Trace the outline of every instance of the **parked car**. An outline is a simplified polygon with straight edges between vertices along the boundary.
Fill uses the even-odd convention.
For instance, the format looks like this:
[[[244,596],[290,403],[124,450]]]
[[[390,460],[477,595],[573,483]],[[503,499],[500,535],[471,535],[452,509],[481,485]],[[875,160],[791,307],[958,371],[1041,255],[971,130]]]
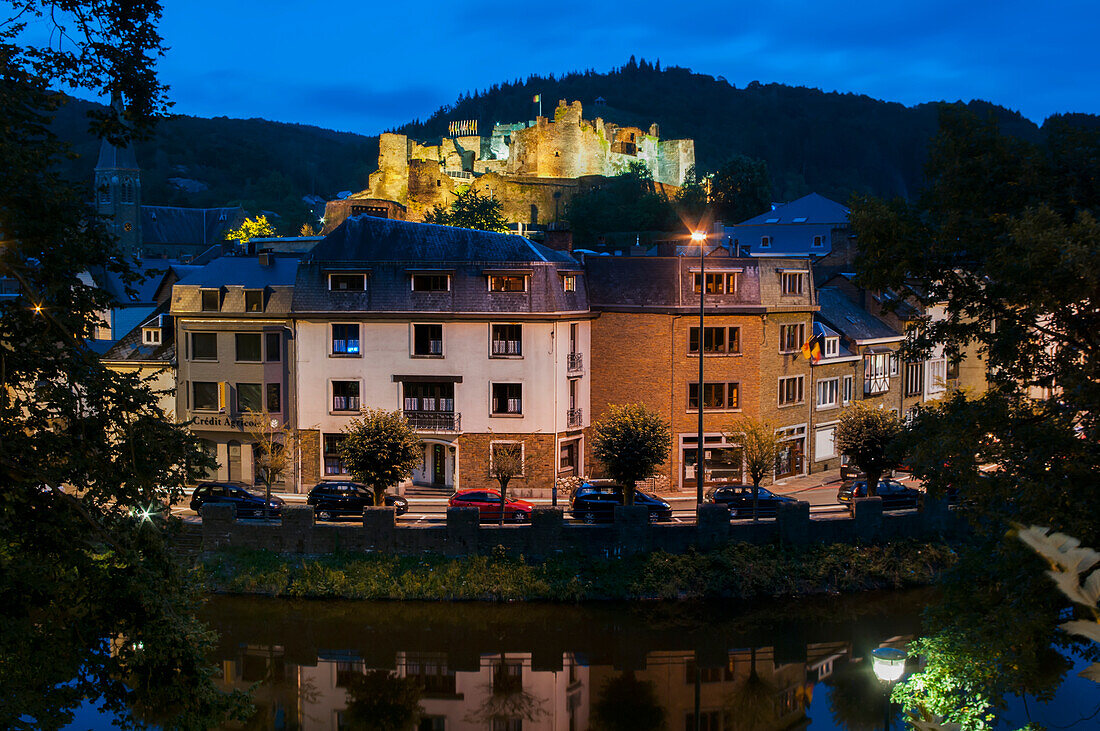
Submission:
[[[730,518],[753,517],[753,487],[749,485],[730,485],[712,488],[705,494],[705,501],[725,506],[730,510]],[[757,511],[759,517],[775,517],[781,504],[798,502],[793,498],[774,494],[761,486],[759,490]]]
[[[481,522],[494,522],[499,521],[501,516],[500,503],[500,491],[493,489],[473,489],[456,492],[450,498],[449,507],[475,507],[479,509]],[[521,523],[525,522],[529,519],[533,506],[529,503],[522,500],[506,499],[504,509],[504,517],[506,521]]]
[[[332,520],[342,516],[362,516],[364,508],[374,506],[373,491],[366,485],[349,481],[327,481],[316,484],[308,493],[306,504],[314,507],[318,520]],[[395,508],[395,513],[400,516],[408,511],[408,500],[403,497],[386,493],[384,497],[384,506]]]
[[[273,516],[279,516],[285,501],[277,496],[272,495],[269,502],[265,500],[264,494],[253,487],[241,482],[203,482],[198,485],[191,496],[190,508],[200,514],[203,504],[226,503],[235,505],[237,517],[253,517],[262,516],[266,513]]]
[[[877,486],[877,496],[881,498],[884,510],[892,510],[914,508],[919,506],[921,491],[907,487],[892,479],[880,479]],[[854,498],[867,497],[867,480],[862,478],[843,483],[837,493],[837,502],[850,503]]]
[[[866,476],[862,470],[860,470],[856,464],[848,462],[848,458],[846,456],[842,458],[842,463],[840,469],[840,476],[842,481],[853,480],[863,478]],[[912,467],[904,462],[896,464],[892,469],[884,471],[884,476],[890,477],[899,472],[912,474]]]
[[[624,504],[624,491],[622,487],[610,481],[597,481],[593,480],[581,484],[572,494],[570,513],[573,518],[587,523],[608,522],[613,521],[615,506]],[[672,507],[669,502],[636,489],[633,496],[635,505],[645,505],[649,510],[649,515],[651,522],[671,520]]]

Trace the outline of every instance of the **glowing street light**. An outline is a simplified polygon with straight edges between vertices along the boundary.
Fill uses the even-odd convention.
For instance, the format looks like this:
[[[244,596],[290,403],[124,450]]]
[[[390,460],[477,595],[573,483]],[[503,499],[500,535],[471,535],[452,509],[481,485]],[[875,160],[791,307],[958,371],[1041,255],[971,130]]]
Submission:
[[[706,282],[705,277],[705,243],[707,236],[706,232],[701,230],[693,230],[690,239],[699,246],[700,254],[700,264],[699,285],[700,291],[698,353],[699,360],[698,377],[698,422],[696,468],[697,502],[700,507],[704,500],[705,460],[704,435],[704,359],[703,354],[704,332],[704,309]]]
[[[872,649],[872,664],[875,675],[882,681],[888,683],[896,682],[903,674],[908,653],[900,649],[884,647]]]

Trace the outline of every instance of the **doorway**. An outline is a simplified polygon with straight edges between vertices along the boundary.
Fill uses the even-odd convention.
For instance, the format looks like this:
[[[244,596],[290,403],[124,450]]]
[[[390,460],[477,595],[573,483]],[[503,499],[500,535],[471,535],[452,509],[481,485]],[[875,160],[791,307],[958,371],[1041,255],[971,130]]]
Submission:
[[[242,477],[241,450],[241,442],[232,440],[227,443],[228,460],[227,469],[227,480],[232,481],[240,481]]]
[[[440,444],[432,444],[431,447],[432,464],[431,469],[431,482],[433,486],[445,486],[445,472],[446,460],[445,447]]]
[[[804,442],[802,438],[782,442],[776,462],[776,479],[784,478],[802,474],[803,469],[804,453]]]

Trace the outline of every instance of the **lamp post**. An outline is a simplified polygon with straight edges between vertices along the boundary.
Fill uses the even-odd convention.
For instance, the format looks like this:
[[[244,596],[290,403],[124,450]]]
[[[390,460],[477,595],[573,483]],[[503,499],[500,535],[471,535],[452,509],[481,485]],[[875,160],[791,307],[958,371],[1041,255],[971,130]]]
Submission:
[[[698,423],[696,472],[697,494],[697,502],[700,506],[704,500],[705,458],[703,414],[704,394],[704,360],[703,356],[704,346],[704,320],[705,282],[705,255],[706,231],[692,231],[691,240],[699,245],[700,253],[700,273],[699,277],[700,287],[699,315],[698,354],[699,361],[698,380]]]
[[[895,682],[900,679],[904,672],[907,653],[899,649],[887,647],[880,647],[871,651],[873,672],[886,687],[886,698],[884,718],[884,729],[888,731],[890,716],[890,689]]]

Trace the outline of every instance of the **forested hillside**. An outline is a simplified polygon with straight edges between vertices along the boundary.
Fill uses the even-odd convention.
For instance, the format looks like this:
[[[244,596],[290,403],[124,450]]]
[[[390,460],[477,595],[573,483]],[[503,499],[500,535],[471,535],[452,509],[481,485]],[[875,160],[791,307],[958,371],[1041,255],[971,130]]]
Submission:
[[[666,67],[632,59],[628,64],[607,74],[589,71],[503,83],[462,97],[453,105],[439,110],[424,122],[414,122],[401,129],[414,136],[444,135],[448,120],[476,118],[483,133],[495,122],[531,119],[535,113],[534,94],[542,95],[544,115],[551,116],[558,99],[581,100],[587,118],[601,116],[607,120],[646,128],[657,121],[662,138],[694,138],[699,171],[710,173],[736,153],[762,159],[769,165],[776,200],[791,200],[813,191],[843,202],[853,191],[909,198],[920,185],[927,143],[938,127],[935,103],[909,107],[854,94],[826,93],[816,89],[754,82],[741,90],[724,80],[677,67]],[[976,112],[995,114],[1006,133],[1037,140],[1040,129],[1019,114],[988,103],[975,102],[970,105]],[[606,103],[598,107],[593,102],[602,96]]]
[[[281,234],[296,234],[309,215],[302,197],[312,193],[329,200],[342,190],[362,190],[377,161],[377,138],[307,126],[256,119],[203,118],[176,115],[158,123],[153,138],[135,144],[138,162],[142,169],[142,197],[145,204],[206,207],[239,204],[252,214],[264,210],[280,214],[275,223]],[[76,181],[87,181],[89,194],[100,143],[89,134],[85,114],[92,103],[70,99],[60,110],[54,122],[54,131],[72,144],[79,157],[68,162],[63,173]]]
[[[608,74],[589,71],[507,82],[466,95],[424,121],[416,120],[398,129],[420,140],[441,136],[451,120],[477,119],[484,135],[495,122],[527,121],[535,116],[534,94],[543,96],[543,113],[550,116],[558,99],[581,100],[587,118],[601,116],[609,121],[646,127],[658,122],[662,138],[694,138],[699,171],[709,173],[737,154],[767,161],[775,200],[791,200],[812,191],[843,202],[853,191],[911,198],[921,185],[926,146],[937,127],[937,106],[932,103],[911,107],[858,95],[755,82],[740,90],[723,79],[633,60]],[[275,211],[280,233],[295,233],[308,216],[301,197],[312,193],[328,200],[341,190],[361,191],[376,166],[377,138],[307,126],[266,121],[178,116],[161,121],[153,138],[135,145],[143,172],[143,201],[150,204],[198,206],[241,204],[251,212]],[[80,157],[67,163],[65,174],[90,185],[99,145],[88,135],[85,113],[91,103],[73,99],[60,110],[54,127],[61,137],[71,141]],[[1042,130],[1019,114],[985,102],[971,102],[970,107],[982,114],[993,114],[1007,133],[1035,141]],[[1072,113],[1061,118],[1074,125],[1096,126],[1097,117]]]

